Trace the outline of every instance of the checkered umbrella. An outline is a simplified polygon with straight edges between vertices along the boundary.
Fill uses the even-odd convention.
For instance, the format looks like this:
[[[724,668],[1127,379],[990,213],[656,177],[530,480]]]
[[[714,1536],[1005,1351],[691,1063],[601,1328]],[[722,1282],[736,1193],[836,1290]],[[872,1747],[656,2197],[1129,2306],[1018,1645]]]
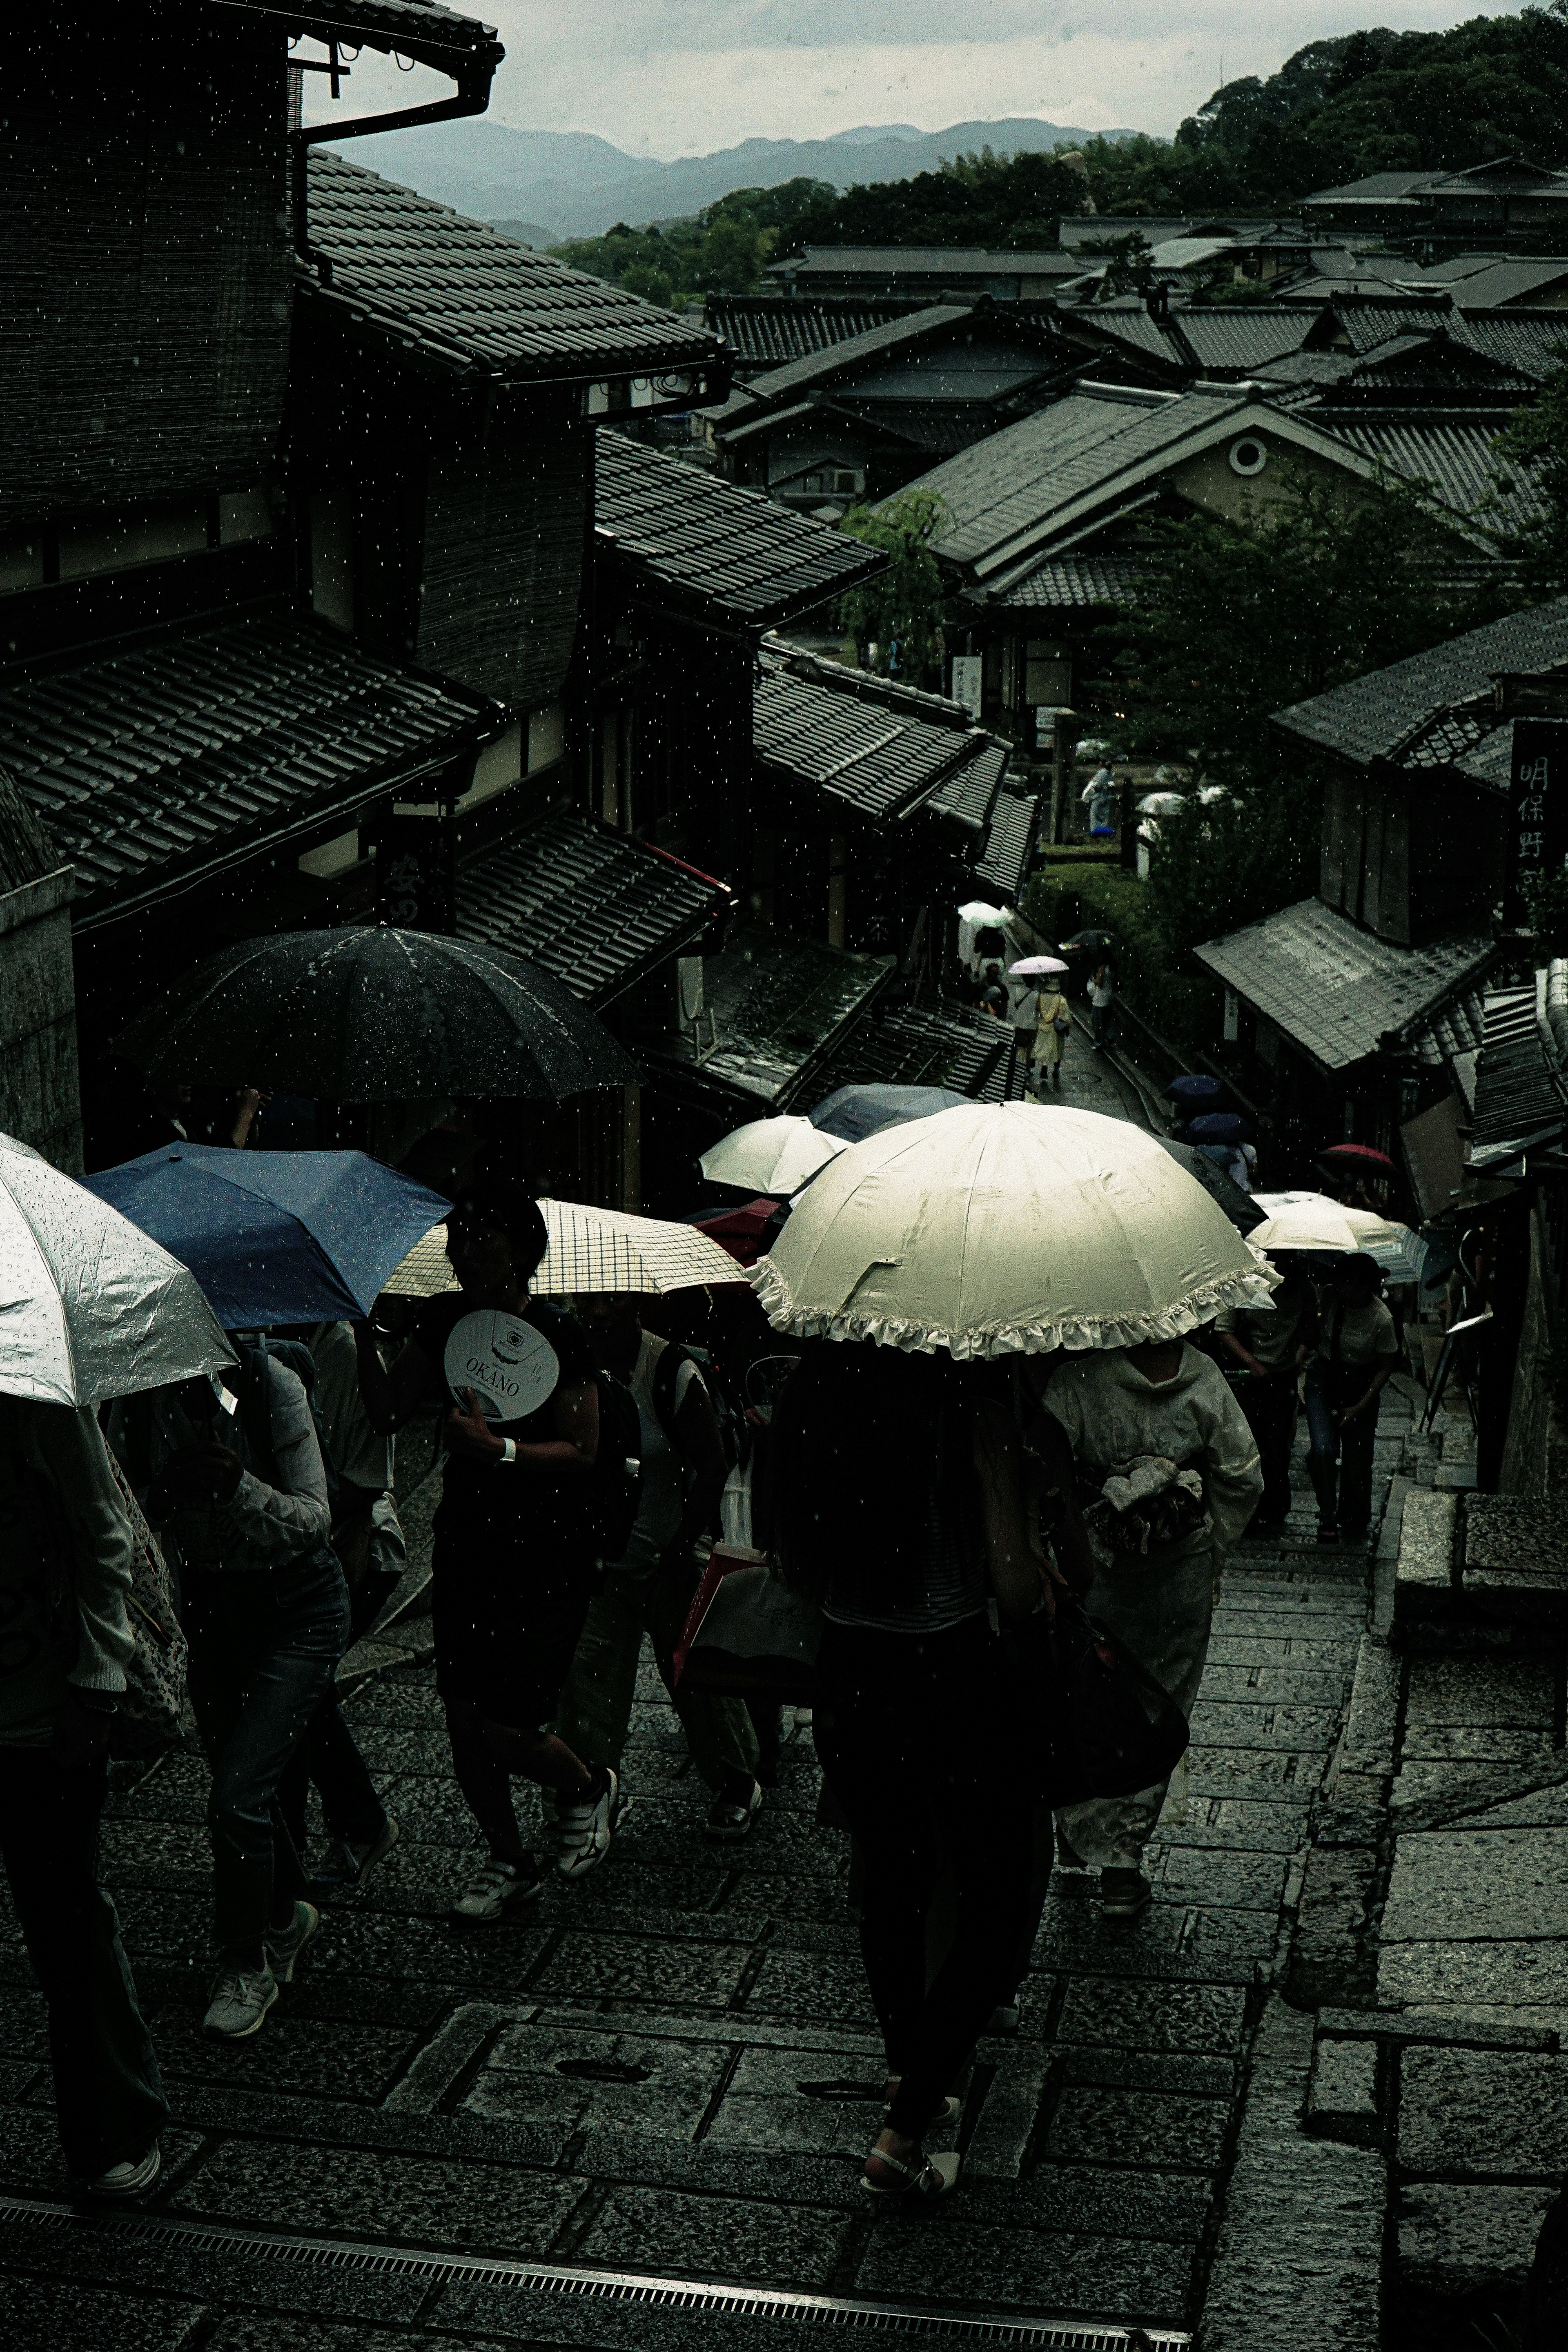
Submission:
[[[626,1292],[654,1294],[747,1280],[734,1258],[707,1235],[689,1225],[614,1212],[580,1203],[544,1199],[539,1204],[545,1219],[550,1244],[530,1286],[536,1294],[558,1297],[581,1293]],[[401,1263],[384,1286],[394,1296],[426,1297],[458,1287],[446,1252],[446,1227],[435,1227]]]

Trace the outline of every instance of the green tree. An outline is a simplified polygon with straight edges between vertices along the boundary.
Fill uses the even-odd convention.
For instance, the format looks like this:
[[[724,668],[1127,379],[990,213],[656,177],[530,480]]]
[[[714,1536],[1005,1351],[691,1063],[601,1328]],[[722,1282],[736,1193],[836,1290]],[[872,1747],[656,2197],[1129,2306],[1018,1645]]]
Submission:
[[[863,665],[911,687],[941,690],[944,585],[931,546],[948,520],[943,500],[931,493],[912,488],[877,508],[857,507],[845,516],[839,529],[889,555],[889,568],[840,601],[839,624],[856,639]]]
[[[1149,867],[1148,907],[1174,964],[1191,946],[1311,894],[1318,871],[1321,785],[1309,762],[1268,725],[1270,713],[1495,617],[1524,595],[1508,567],[1456,564],[1456,540],[1409,484],[1385,485],[1350,503],[1337,488],[1299,474],[1269,503],[1248,503],[1236,519],[1205,515],[1154,524],[1148,583],[1138,603],[1122,609],[1113,628],[1128,739],[1137,750],[1185,761],[1195,784],[1223,787],[1220,795],[1162,822]]]
[[[1542,520],[1539,527],[1521,534],[1516,555],[1530,589],[1542,597],[1563,593],[1568,586],[1568,322],[1565,319],[1561,359],[1545,379],[1536,406],[1518,411],[1497,446],[1504,457],[1533,473],[1542,500]]]

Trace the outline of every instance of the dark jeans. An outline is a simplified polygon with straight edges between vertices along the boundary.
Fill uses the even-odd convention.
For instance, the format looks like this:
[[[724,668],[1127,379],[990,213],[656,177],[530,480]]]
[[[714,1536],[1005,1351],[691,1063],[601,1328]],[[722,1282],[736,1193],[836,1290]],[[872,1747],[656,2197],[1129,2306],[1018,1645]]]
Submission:
[[[46,2000],[58,2130],[67,2162],[78,2176],[90,2179],[119,2162],[142,2158],[169,2118],[151,2038],[142,2018],[113,1903],[98,1881],[99,1827],[107,1792],[107,1764],[68,1772],[60,1770],[44,1749],[0,1747],[0,1849],[30,1960]]]
[[[331,1685],[317,1707],[306,1733],[284,1769],[279,1784],[279,1804],[288,1833],[297,1853],[303,1853],[306,1842],[306,1816],[309,1785],[313,1782],[321,1795],[325,1825],[329,1833],[357,1844],[371,1844],[380,1836],[387,1816],[351,1730],[342,1717],[335,1685]]]
[[[1363,1533],[1370,1523],[1377,1407],[1345,1425],[1335,1415],[1364,1395],[1376,1369],[1371,1364],[1356,1366],[1322,1365],[1309,1373],[1305,1393],[1310,1444],[1308,1465],[1321,1521],[1353,1535]]]
[[[206,1819],[214,1853],[215,1933],[223,1951],[248,1966],[258,1966],[265,1932],[306,1889],[307,1882],[277,1799],[285,1769],[328,1692],[348,1636],[349,1603],[341,1569],[331,1555],[276,1571],[216,1571],[188,1581],[184,1620],[190,1646],[189,1694],[213,1777]]]
[[[1287,1518],[1290,1506],[1289,1469],[1297,1420],[1296,1374],[1293,1367],[1279,1371],[1265,1383],[1252,1376],[1236,1384],[1236,1392],[1258,1450],[1264,1479],[1264,1493],[1255,1514],[1255,1524],[1278,1527]]]
[[[814,1714],[815,1744],[830,1788],[848,1819],[865,1858],[860,1930],[864,1963],[891,2073],[902,2078],[889,2119],[898,2131],[918,2137],[947,2095],[995,2006],[1014,1995],[1029,1915],[1037,1791],[1022,1764],[1016,1704],[1004,1679],[999,1649],[982,1617],[929,1637],[826,1626]],[[956,1887],[956,1919],[951,1944],[927,1987],[927,1919],[945,1865]]]

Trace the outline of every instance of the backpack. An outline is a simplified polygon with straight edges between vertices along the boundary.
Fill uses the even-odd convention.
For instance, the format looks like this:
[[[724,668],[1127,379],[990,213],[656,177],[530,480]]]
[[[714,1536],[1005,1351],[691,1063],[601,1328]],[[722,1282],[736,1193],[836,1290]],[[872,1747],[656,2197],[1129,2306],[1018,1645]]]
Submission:
[[[597,1451],[589,1481],[588,1526],[599,1566],[605,1567],[624,1558],[637,1516],[641,1496],[641,1420],[635,1399],[626,1384],[598,1368],[594,1374],[597,1384],[599,1433]]]
[[[702,1381],[719,1425],[728,1469],[733,1469],[748,1457],[750,1432],[743,1412],[738,1412],[725,1395],[711,1356],[706,1350],[669,1341],[660,1351],[650,1384],[655,1412],[667,1436],[674,1444],[675,1391],[681,1363],[690,1361]]]

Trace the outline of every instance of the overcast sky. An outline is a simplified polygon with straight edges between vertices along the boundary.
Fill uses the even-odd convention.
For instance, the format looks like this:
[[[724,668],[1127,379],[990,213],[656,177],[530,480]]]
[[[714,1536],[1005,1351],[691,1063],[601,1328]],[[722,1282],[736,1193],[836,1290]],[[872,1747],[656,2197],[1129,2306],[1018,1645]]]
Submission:
[[[491,100],[490,118],[516,128],[593,131],[630,151],[668,158],[730,146],[750,136],[814,138],[861,123],[908,122],[931,131],[962,120],[1027,114],[1093,129],[1124,125],[1168,135],[1226,78],[1268,73],[1304,43],[1372,24],[1405,30],[1443,28],[1481,12],[1475,0],[456,0],[456,5],[497,25],[508,50]],[[358,108],[405,103],[448,87],[423,71],[405,77],[368,51],[349,89]],[[327,118],[324,81],[310,76],[313,115]]]

